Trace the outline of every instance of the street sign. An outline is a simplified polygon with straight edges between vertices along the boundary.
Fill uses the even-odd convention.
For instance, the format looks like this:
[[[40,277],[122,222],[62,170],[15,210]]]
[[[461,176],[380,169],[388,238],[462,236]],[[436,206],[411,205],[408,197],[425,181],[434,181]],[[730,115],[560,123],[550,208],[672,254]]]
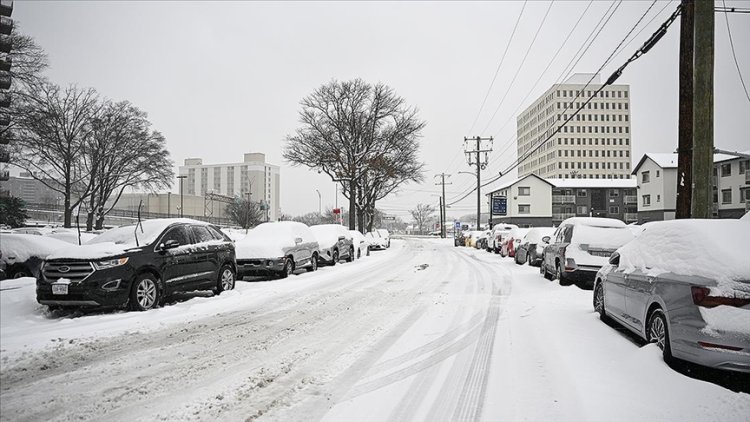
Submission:
[[[456,221],[455,224],[455,229],[456,231],[460,231],[461,229],[461,223],[458,221]]]
[[[492,215],[501,215],[503,216],[507,214],[507,197],[501,196],[492,197]]]
[[[395,221],[395,216],[383,216],[382,215],[381,220],[386,221]]]

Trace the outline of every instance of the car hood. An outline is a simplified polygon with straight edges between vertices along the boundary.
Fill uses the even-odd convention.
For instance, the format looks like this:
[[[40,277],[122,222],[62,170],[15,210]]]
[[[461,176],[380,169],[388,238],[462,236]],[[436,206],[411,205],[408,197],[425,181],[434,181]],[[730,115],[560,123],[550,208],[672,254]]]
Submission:
[[[108,242],[101,242],[103,243],[87,244],[79,246],[75,246],[56,251],[47,256],[46,260],[61,259],[92,260],[113,257],[122,255],[135,249],[130,245],[125,245]]]

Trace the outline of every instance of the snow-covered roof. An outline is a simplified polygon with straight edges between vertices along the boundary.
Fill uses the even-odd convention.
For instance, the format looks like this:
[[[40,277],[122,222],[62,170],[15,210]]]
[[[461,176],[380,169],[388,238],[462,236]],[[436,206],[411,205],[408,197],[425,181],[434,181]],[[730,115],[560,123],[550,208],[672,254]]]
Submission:
[[[635,174],[641,166],[647,157],[660,167],[664,169],[673,168],[677,168],[678,164],[678,153],[646,153],[633,168],[632,174]],[[715,163],[741,158],[734,155],[724,154],[714,154],[713,161]],[[750,154],[750,151],[743,151],[742,154]]]
[[[587,226],[594,227],[613,227],[617,228],[622,227],[626,227],[626,224],[622,221],[617,219],[597,217],[571,217],[561,222],[560,225],[564,225],[566,224]]]
[[[521,181],[530,177],[534,177],[553,186],[555,186],[548,180],[540,177],[534,174],[530,174],[523,177],[517,178],[510,180],[504,181],[497,185],[489,188],[486,195],[489,195],[500,190],[506,189],[512,186]]]
[[[627,179],[595,179],[581,178],[569,179],[565,178],[561,179],[550,178],[552,179],[545,179],[554,186],[560,188],[637,188],[637,181],[635,178]]]

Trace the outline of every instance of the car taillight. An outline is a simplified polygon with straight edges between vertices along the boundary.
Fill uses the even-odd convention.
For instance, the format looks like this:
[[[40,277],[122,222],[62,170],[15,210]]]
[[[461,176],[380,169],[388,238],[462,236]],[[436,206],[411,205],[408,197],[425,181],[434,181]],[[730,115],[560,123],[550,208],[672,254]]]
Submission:
[[[719,296],[711,296],[709,288],[698,286],[692,286],[691,291],[694,304],[704,307],[711,308],[721,305],[740,307],[750,304],[750,298],[743,298]]]
[[[700,341],[698,343],[701,347],[706,348],[715,348],[728,350],[733,351],[741,351],[743,347],[741,347],[722,345],[711,343]]]

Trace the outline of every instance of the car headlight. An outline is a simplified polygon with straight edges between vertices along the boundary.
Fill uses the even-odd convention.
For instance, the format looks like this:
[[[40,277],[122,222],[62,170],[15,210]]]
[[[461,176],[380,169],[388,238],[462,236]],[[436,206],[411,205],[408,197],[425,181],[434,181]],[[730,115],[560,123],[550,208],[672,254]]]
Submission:
[[[96,269],[99,270],[111,268],[123,265],[127,263],[129,258],[125,257],[121,258],[106,260],[94,261],[93,264]]]

